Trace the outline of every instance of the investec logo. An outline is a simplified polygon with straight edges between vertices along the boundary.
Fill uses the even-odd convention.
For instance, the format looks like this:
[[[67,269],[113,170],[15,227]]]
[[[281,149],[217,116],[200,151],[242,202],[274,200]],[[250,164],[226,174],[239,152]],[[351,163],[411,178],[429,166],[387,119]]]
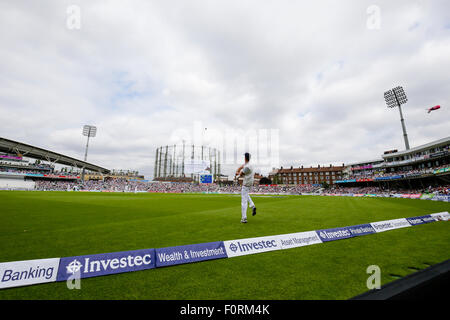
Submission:
[[[229,248],[232,252],[237,253],[249,252],[254,251],[263,251],[272,250],[278,248],[277,242],[274,238],[273,240],[264,240],[252,242],[236,241],[229,244]]]
[[[447,212],[441,212],[439,213],[435,213],[430,215],[437,220],[442,221],[448,221],[450,217],[449,213]]]
[[[385,222],[387,223],[377,224],[372,225],[374,226],[374,227],[377,231],[381,231],[385,230],[392,229],[394,228],[393,224],[389,222]]]
[[[236,241],[237,245],[235,243],[231,243],[229,247],[231,251],[235,252],[240,251],[238,252],[243,252],[255,250],[259,250],[271,248],[275,248],[277,247],[276,240],[264,240],[257,242],[241,243],[240,241]]]
[[[152,262],[151,254],[146,254],[142,256],[139,255],[135,256],[129,255],[126,257],[109,259],[91,260],[91,258],[85,258],[83,264],[80,260],[75,259],[68,264],[66,268],[68,274],[74,274],[78,272],[85,274],[96,272],[105,272],[111,270],[125,269],[133,267],[137,267],[145,265],[150,265]]]
[[[337,231],[322,231],[319,233],[321,238],[326,239],[334,239],[346,237],[350,237],[351,235],[349,231],[347,230],[339,230]]]
[[[394,229],[406,227],[410,227],[411,225],[406,219],[402,218],[403,219],[398,219],[394,220],[384,221],[376,223],[371,223],[371,224],[377,232],[379,232]]]

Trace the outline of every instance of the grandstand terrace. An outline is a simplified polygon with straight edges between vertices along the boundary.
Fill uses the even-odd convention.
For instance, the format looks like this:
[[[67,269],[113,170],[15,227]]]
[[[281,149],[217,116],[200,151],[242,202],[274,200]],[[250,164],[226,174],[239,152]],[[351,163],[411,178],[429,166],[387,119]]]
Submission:
[[[450,181],[449,151],[450,137],[404,151],[393,150],[385,153],[381,158],[339,166],[324,166],[274,169],[267,178],[256,174],[253,193],[279,193],[292,194],[315,193],[375,193],[398,192],[405,190],[415,193],[427,192],[434,188],[439,188],[443,194],[447,194]],[[181,193],[190,192],[223,193],[239,193],[242,179],[235,181],[221,181],[208,185],[200,185],[190,177],[160,177],[151,182],[147,181],[139,172],[130,170],[110,170],[47,150],[0,138],[0,188],[38,190],[132,192],[160,192]],[[83,167],[87,170],[84,182],[79,178]],[[65,167],[58,171],[54,164],[71,165],[71,168]]]
[[[59,164],[101,173],[109,173],[110,170],[99,166],[58,153],[49,150],[19,142],[0,137],[0,152],[8,154],[14,154],[26,157],[43,161],[47,161],[53,164],[57,163]]]
[[[85,191],[108,192],[141,192],[164,193],[223,193],[240,194],[242,187],[238,184],[230,185],[208,184],[205,185],[201,184],[181,182],[165,182],[131,181],[123,179],[118,179],[114,180],[98,181],[93,180],[82,183],[79,181],[74,182],[64,181],[37,181],[35,189],[43,191]],[[310,185],[287,186],[279,185],[258,185],[253,187],[252,193],[267,194],[294,194],[313,193],[319,191],[319,187]]]
[[[446,137],[408,150],[400,151],[395,150],[391,152],[386,152],[382,155],[382,159],[351,164],[344,171],[344,179],[337,181],[338,184],[377,183],[391,183],[396,182],[400,183],[405,183],[410,187],[414,186],[417,187],[431,186],[448,183],[450,180],[450,137]]]
[[[118,170],[112,169],[110,173],[106,174],[102,174],[94,172],[91,172],[85,175],[84,179],[85,181],[92,180],[103,180],[116,179],[137,180],[141,180],[141,181],[145,180],[145,178],[142,174],[141,176],[138,171],[128,170]]]
[[[98,181],[93,180],[82,183],[79,181],[46,181],[40,180],[36,182],[35,190],[46,191],[80,191],[103,192],[139,192],[162,193],[206,193],[229,194],[240,194],[241,190],[241,186],[237,184],[231,185],[221,185],[215,184],[203,185],[194,183],[172,182],[161,182],[131,181],[123,179],[114,179],[116,180]],[[253,187],[251,193],[254,194],[274,194],[297,195],[314,194],[319,195],[380,195],[390,197],[400,194],[413,195],[417,198],[423,194],[450,195],[450,185],[415,187],[390,185],[370,186],[345,186],[336,184],[327,189],[314,185],[258,185]]]
[[[36,181],[51,181],[53,180],[76,181],[80,179],[80,174],[84,169],[88,172],[95,172],[102,175],[109,173],[109,170],[94,164],[76,159],[53,151],[34,146],[20,142],[0,137],[0,189],[22,189],[26,190],[35,189],[36,185]],[[56,169],[56,165],[66,166],[59,170]]]
[[[425,144],[411,149],[393,153],[386,154],[382,156],[384,160],[383,166],[391,168],[397,167],[401,167],[404,169],[410,169],[409,167],[413,165],[417,165],[421,168],[437,166],[449,163],[450,147],[450,136],[442,139]]]

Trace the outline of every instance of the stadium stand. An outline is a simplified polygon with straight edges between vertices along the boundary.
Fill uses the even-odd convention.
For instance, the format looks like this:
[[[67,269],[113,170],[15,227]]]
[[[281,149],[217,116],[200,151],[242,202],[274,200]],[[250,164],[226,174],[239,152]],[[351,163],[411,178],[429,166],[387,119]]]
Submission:
[[[370,161],[365,161],[348,165],[344,172],[344,178],[335,182],[339,184],[346,183],[380,181],[386,181],[423,178],[432,177],[439,177],[447,175],[450,169],[450,137],[446,137],[408,150],[400,151],[395,150],[386,152],[382,155],[382,159],[378,159]],[[442,181],[441,182],[449,182],[448,180]],[[427,183],[434,181],[427,180]]]
[[[215,184],[207,185],[201,185],[192,183],[172,182],[154,182],[132,181],[124,179],[116,179],[107,181],[88,181],[83,184],[79,181],[72,182],[68,181],[36,181],[36,185],[35,190],[48,191],[86,191],[109,192],[142,192],[165,193],[226,193],[237,194],[241,192],[241,187],[238,185],[219,185]],[[283,194],[290,195],[311,194],[334,195],[381,195],[388,196],[396,194],[423,194],[450,195],[450,185],[417,189],[397,188],[384,189],[380,187],[344,187],[336,185],[328,189],[323,188],[311,185],[293,186],[271,185],[262,185],[253,187],[252,192],[256,194]]]
[[[266,194],[284,194],[361,195],[385,195],[406,194],[415,195],[426,194],[449,195],[450,175],[450,136],[406,151],[388,151],[379,159],[335,167],[331,165],[314,168],[304,168],[276,169],[268,176],[276,183],[267,185],[255,183],[251,193]],[[112,171],[43,149],[0,138],[0,189],[58,191],[136,192],[177,193],[240,193],[241,189],[240,184],[232,181],[201,185],[189,179],[178,181],[158,178],[151,182],[147,180],[136,171]],[[90,169],[85,181],[80,180],[80,173],[82,168]],[[70,171],[67,167],[57,170],[54,166],[59,160],[60,164],[72,165]],[[261,181],[262,176],[258,176],[254,181]],[[333,180],[339,177],[343,180]]]
[[[106,174],[110,171],[102,167],[48,150],[19,142],[0,137],[0,189],[15,190],[35,190],[40,181],[54,181],[54,188],[60,189],[60,185],[55,181],[70,181],[74,182],[80,179],[80,172],[84,170],[101,174]],[[63,166],[70,166],[70,170],[66,167],[59,170],[56,169],[55,164]]]

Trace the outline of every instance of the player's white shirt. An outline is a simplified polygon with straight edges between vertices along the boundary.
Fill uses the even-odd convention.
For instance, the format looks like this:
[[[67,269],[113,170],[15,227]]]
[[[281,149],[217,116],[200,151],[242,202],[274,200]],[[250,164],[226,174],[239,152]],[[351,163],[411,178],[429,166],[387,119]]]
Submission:
[[[242,170],[243,174],[244,172],[243,181],[243,185],[249,187],[253,186],[254,180],[254,170],[252,165],[249,162],[245,164]]]

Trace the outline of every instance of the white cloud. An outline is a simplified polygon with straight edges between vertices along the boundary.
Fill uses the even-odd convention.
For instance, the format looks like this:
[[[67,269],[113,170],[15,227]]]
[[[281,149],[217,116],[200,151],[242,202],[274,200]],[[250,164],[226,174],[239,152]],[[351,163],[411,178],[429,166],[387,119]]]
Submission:
[[[98,125],[98,136],[91,141],[89,160],[109,168],[136,169],[152,177],[155,147],[171,143],[170,138],[177,129],[192,131],[193,123],[198,121],[221,132],[231,129],[280,129],[280,163],[285,166],[335,164],[379,157],[384,150],[404,147],[397,110],[388,110],[384,105],[383,92],[397,85],[403,85],[410,99],[404,110],[411,146],[417,145],[449,135],[450,121],[450,83],[447,71],[450,67],[450,6],[447,1],[377,1],[381,11],[380,30],[367,30],[367,9],[372,1],[339,1],[303,2],[286,0],[229,2],[217,1],[108,1],[49,1],[45,2],[11,1],[0,4],[1,49],[0,57],[0,136],[44,147],[79,158],[83,158],[85,141],[80,130],[85,123]],[[74,4],[81,8],[81,30],[70,30],[66,28],[67,7]],[[427,115],[424,109],[437,104],[443,107],[435,113]]]

